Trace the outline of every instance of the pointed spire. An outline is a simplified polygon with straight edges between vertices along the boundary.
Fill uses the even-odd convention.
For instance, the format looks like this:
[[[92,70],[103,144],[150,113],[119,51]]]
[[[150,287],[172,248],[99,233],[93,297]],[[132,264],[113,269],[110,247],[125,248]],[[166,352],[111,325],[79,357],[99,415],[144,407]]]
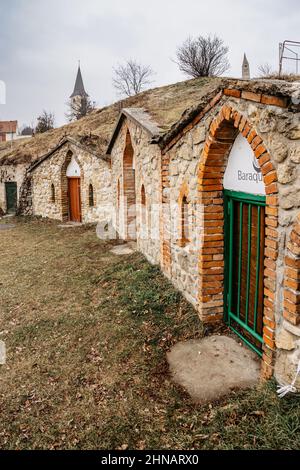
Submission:
[[[242,78],[246,80],[250,80],[250,68],[249,63],[247,59],[245,52],[244,55],[242,67]]]
[[[83,97],[84,96],[88,96],[88,95],[85,90],[82,77],[80,66],[80,59],[79,61],[77,75],[73,92],[70,98],[75,98],[73,97],[79,96]]]

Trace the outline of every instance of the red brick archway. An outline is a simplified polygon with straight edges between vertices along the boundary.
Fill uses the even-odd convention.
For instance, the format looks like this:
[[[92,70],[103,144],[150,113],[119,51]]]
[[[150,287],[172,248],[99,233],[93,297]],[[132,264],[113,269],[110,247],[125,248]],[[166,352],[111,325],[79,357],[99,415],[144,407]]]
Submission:
[[[199,266],[200,279],[199,286],[199,311],[203,322],[214,322],[223,318],[224,260],[222,256],[224,252],[223,185],[223,178],[231,148],[239,132],[247,139],[256,157],[262,171],[266,192],[265,243],[264,299],[263,358],[263,375],[267,377],[272,376],[275,347],[275,328],[274,307],[276,287],[276,262],[278,255],[278,236],[277,232],[278,218],[277,175],[262,139],[243,115],[227,105],[224,105],[210,127],[209,134],[206,140],[199,167],[199,200],[203,207],[203,231],[201,235]]]
[[[123,157],[123,183],[124,205],[124,218],[125,228],[124,238],[127,240],[136,240],[136,194],[135,179],[134,156],[134,151],[130,134],[128,129],[126,135],[125,147]]]
[[[284,304],[283,317],[288,321],[294,325],[300,325],[300,214],[299,214],[291,230],[289,241],[287,244],[287,253],[285,259],[284,286]]]

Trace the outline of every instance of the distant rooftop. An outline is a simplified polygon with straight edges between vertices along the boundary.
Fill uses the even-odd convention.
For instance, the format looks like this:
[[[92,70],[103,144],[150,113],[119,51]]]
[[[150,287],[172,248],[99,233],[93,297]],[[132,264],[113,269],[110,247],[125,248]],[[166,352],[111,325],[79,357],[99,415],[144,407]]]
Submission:
[[[16,133],[17,129],[18,121],[0,121],[0,134],[3,133]]]

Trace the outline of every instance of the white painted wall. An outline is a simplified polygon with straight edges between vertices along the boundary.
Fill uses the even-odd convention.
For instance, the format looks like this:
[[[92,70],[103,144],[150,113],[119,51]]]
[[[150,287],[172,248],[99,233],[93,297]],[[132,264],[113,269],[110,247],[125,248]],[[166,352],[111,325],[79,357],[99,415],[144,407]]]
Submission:
[[[17,192],[18,200],[19,202],[20,190],[25,176],[27,165],[25,164],[18,165],[0,165],[0,208],[6,213],[6,197],[5,182],[17,182]]]
[[[226,189],[258,195],[265,195],[265,187],[262,174],[255,156],[251,147],[246,139],[240,133],[234,143],[229,156],[226,170],[224,176],[224,188]]]
[[[6,141],[16,140],[17,136],[17,133],[6,133]]]
[[[27,135],[21,135],[15,134],[14,140],[29,139],[33,138],[31,137],[33,136]]]
[[[72,158],[67,168],[66,175],[68,177],[80,177],[80,168],[73,155]]]

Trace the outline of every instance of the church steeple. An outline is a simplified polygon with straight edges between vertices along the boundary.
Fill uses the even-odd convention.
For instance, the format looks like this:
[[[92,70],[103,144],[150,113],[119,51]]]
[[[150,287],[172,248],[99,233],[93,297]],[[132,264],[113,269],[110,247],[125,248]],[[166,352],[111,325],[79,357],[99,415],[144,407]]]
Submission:
[[[250,68],[249,63],[247,59],[245,52],[244,55],[242,67],[242,78],[246,80],[250,80]]]
[[[72,99],[73,99],[77,97],[83,98],[81,97],[87,97],[88,95],[85,90],[82,77],[80,65],[80,61],[78,67],[77,75],[73,92],[70,97]]]

